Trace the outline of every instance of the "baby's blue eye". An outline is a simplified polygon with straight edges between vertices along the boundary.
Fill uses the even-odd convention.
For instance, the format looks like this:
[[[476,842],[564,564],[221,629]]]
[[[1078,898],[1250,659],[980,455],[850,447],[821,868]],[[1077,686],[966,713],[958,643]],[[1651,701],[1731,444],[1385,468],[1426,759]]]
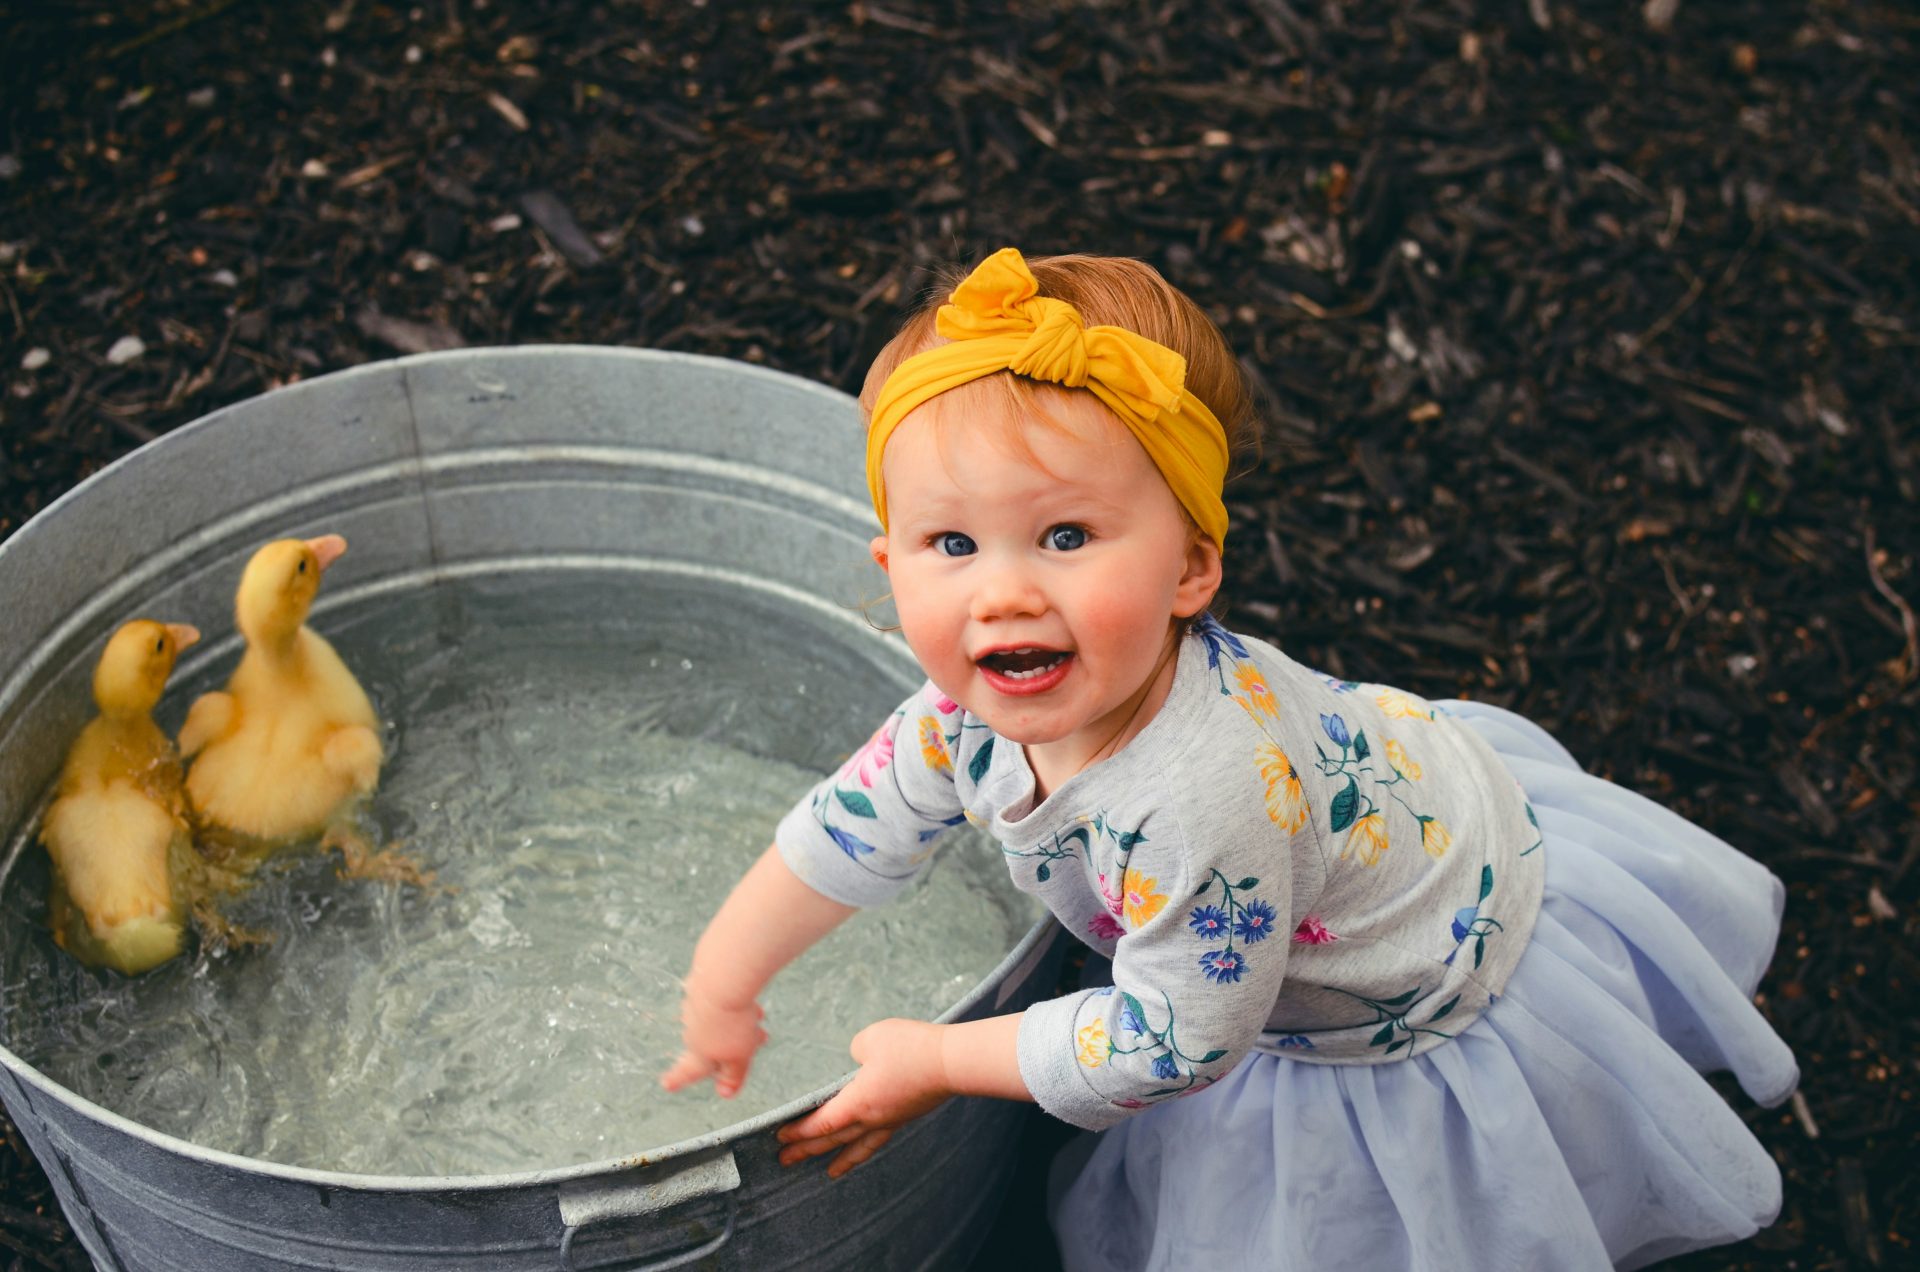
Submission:
[[[1085,545],[1087,538],[1086,532],[1079,526],[1063,525],[1052,528],[1048,534],[1048,541],[1055,550],[1071,551]]]
[[[977,549],[973,541],[966,535],[956,532],[945,532],[935,536],[934,543],[936,550],[943,555],[955,557],[973,554]]]

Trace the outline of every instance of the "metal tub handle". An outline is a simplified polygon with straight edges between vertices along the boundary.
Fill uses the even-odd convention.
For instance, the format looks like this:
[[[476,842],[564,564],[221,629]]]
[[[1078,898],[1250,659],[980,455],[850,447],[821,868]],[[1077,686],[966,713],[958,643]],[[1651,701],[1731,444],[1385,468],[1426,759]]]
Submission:
[[[723,1150],[662,1175],[650,1172],[611,1180],[603,1178],[561,1185],[558,1201],[561,1220],[565,1226],[560,1248],[562,1267],[568,1272],[579,1272],[572,1256],[576,1235],[592,1225],[606,1221],[657,1214],[682,1205],[728,1194],[725,1224],[720,1234],[698,1246],[657,1260],[621,1265],[621,1272],[661,1272],[704,1258],[728,1243],[736,1228],[741,1177],[731,1152]],[[599,1264],[596,1269],[611,1268],[611,1264]]]

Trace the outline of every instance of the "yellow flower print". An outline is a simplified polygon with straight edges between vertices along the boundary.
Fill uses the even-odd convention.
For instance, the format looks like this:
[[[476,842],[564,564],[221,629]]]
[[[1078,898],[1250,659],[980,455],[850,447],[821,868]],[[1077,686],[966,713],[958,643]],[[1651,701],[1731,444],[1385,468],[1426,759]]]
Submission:
[[[929,716],[921,716],[919,726],[919,742],[923,760],[929,769],[943,775],[950,775],[952,771],[951,759],[946,750],[939,720]]]
[[[1278,746],[1267,744],[1258,748],[1256,754],[1260,762],[1259,771],[1266,784],[1266,809],[1271,820],[1285,831],[1294,832],[1302,828],[1308,817],[1308,809],[1301,783],[1289,759]]]
[[[1391,766],[1402,775],[1411,780],[1421,780],[1423,773],[1422,767],[1408,756],[1404,748],[1398,740],[1390,739],[1385,744],[1386,755]]]
[[[1260,670],[1252,662],[1240,662],[1235,665],[1235,677],[1245,696],[1236,696],[1234,700],[1258,722],[1262,715],[1274,719],[1279,717],[1278,705]]]
[[[1380,687],[1376,695],[1376,703],[1388,717],[1432,720],[1434,711],[1429,704],[1414,696],[1390,687]]]
[[[1376,810],[1358,819],[1353,825],[1341,854],[1342,860],[1357,852],[1361,865],[1369,867],[1375,866],[1389,846],[1383,815]]]
[[[1443,857],[1452,843],[1451,833],[1437,820],[1427,817],[1421,817],[1422,845],[1428,855],[1436,859]]]
[[[1097,1020],[1077,1030],[1078,1046],[1077,1057],[1082,1066],[1092,1069],[1100,1068],[1109,1054],[1110,1046],[1103,1021]]]
[[[1124,913],[1131,926],[1137,930],[1159,913],[1167,903],[1167,896],[1157,891],[1157,880],[1143,875],[1132,867],[1124,872],[1122,884]]]

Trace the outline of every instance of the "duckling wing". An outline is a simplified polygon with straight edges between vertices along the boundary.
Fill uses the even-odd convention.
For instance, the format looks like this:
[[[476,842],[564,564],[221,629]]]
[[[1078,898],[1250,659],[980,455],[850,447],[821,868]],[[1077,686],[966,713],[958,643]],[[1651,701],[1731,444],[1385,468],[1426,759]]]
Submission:
[[[322,745],[321,752],[323,762],[332,771],[347,780],[357,793],[369,793],[376,787],[384,755],[381,741],[373,729],[363,725],[346,725],[331,730]]]
[[[210,742],[228,732],[235,720],[237,704],[233,696],[227,692],[213,691],[202,695],[194,701],[177,739],[180,753],[183,757],[192,757]]]
[[[176,835],[184,833],[172,813],[125,781],[115,781],[76,792],[55,802],[43,821],[42,836],[68,897],[84,916],[89,928],[102,939],[117,926],[139,918],[179,921],[169,877],[169,851]]]

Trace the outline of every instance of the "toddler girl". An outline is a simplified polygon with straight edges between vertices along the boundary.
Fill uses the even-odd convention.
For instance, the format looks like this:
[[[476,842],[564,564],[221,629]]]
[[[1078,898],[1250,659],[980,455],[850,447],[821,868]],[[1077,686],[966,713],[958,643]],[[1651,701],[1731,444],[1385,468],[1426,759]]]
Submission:
[[[755,998],[770,976],[855,908],[889,899],[922,871],[936,835],[965,818],[998,839],[1015,881],[1112,965],[1112,983],[974,1023],[881,1021],[853,1039],[858,1072],[836,1098],[781,1131],[787,1164],[836,1150],[834,1175],[864,1161],[902,1124],[957,1093],[1035,1101],[1058,1119],[1104,1133],[1054,1209],[1068,1268],[1285,1267],[1604,1269],[1747,1237],[1778,1211],[1778,1169],[1697,1070],[1730,1069],[1762,1104],[1786,1099],[1798,1076],[1790,1054],[1749,1002],[1777,935],[1783,888],[1768,871],[1678,816],[1583,771],[1553,738],[1512,712],[1326,677],[1208,617],[1229,524],[1221,487],[1251,413],[1240,373],[1217,328],[1185,297],[1137,261],[1079,256],[1026,261],[1010,247],[983,262],[938,310],[912,318],[868,375],[868,479],[883,531],[871,551],[888,575],[905,637],[930,679],[844,768],[796,807],[708,927],[685,982],[683,1055],[662,1079],[671,1090],[711,1074],[724,1096],[737,1091],[763,1034]]]

